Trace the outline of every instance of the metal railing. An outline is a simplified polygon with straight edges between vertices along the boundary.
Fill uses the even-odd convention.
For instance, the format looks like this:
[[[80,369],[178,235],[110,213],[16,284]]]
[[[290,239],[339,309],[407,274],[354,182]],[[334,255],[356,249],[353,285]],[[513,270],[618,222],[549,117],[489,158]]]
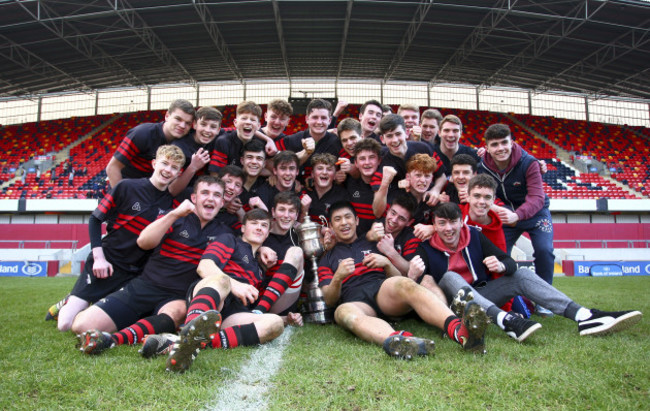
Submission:
[[[8,249],[16,248],[21,249],[25,249],[26,244],[30,245],[43,244],[43,247],[28,247],[31,249],[41,248],[48,249],[52,249],[54,244],[56,249],[60,248],[71,249],[73,252],[77,250],[78,240],[0,240],[0,248]],[[17,244],[17,247],[13,246],[8,247],[4,244]],[[55,246],[61,244],[61,246]]]

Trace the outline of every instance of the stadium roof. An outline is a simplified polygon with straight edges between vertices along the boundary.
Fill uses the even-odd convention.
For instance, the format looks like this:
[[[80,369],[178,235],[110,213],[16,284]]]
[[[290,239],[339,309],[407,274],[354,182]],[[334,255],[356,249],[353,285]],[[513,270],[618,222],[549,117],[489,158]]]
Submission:
[[[345,79],[371,79],[441,83],[468,83],[480,86],[512,86],[542,91],[553,90],[650,99],[650,3],[643,1],[530,1],[507,0],[427,1],[319,1],[89,0],[0,0],[0,97],[17,96],[74,90],[91,90],[109,87],[201,82],[312,78]]]

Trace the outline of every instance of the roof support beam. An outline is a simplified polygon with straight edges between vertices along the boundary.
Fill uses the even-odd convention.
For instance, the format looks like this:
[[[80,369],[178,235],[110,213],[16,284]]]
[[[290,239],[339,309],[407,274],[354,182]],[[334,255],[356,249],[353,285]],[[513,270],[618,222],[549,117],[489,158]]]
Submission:
[[[508,61],[483,82],[482,87],[488,87],[499,81],[509,78],[511,73],[516,74],[533,62],[538,59],[579,28],[607,4],[604,2],[598,4],[596,8],[589,9],[589,2],[585,0],[578,3],[576,7],[564,16],[558,18],[546,29],[544,33],[537,35],[527,46],[523,47],[519,53]],[[562,35],[554,37],[553,34],[559,31]]]
[[[110,4],[114,4],[114,9],[117,14],[163,64],[167,67],[175,69],[179,74],[179,80],[186,81],[196,88],[197,82],[187,70],[176,58],[173,54],[139,15],[126,0],[106,0]]]
[[[281,52],[282,59],[287,79],[291,80],[291,75],[290,66],[288,60],[288,55],[286,49],[286,44],[284,38],[282,22],[281,14],[279,9],[279,5],[277,0],[272,0],[272,3],[277,34]]]
[[[343,31],[342,36],[339,55],[338,69],[337,70],[336,81],[337,85],[340,77],[343,66],[345,51],[349,29],[350,22],[351,18],[351,14],[354,0],[348,0],[347,5]]]
[[[383,81],[385,83],[390,80],[394,73],[401,63],[417,33],[429,10],[432,4],[433,0],[421,0],[418,6],[403,38],[393,58],[386,71]]]
[[[433,84],[441,79],[450,78],[450,72],[455,68],[462,65],[467,57],[471,56],[486,38],[508,14],[519,0],[500,0],[485,16],[474,29],[470,35],[465,39],[461,45],[431,79],[428,83]]]
[[[218,28],[217,24],[204,0],[192,0],[194,7],[202,22],[205,28],[228,68],[236,79],[242,84],[244,83],[244,77],[232,55],[227,44]]]
[[[73,26],[65,20],[53,21],[52,18],[60,17],[50,8],[42,2],[37,2],[37,8],[35,12],[21,1],[17,3],[36,21],[66,43],[73,48],[91,62],[96,65],[107,73],[113,73],[120,72],[124,77],[124,81],[130,83],[135,86],[144,86],[144,82],[123,66],[110,55],[99,47],[92,41],[81,33]]]
[[[75,85],[82,90],[91,90],[91,87],[64,71],[41,58],[27,49],[0,34],[0,40],[9,46],[0,48],[0,55],[26,70],[33,73],[39,78],[58,78],[60,82],[65,80],[69,84],[65,85],[71,87]],[[31,93],[15,84],[16,91],[22,91],[30,95]]]
[[[630,30],[609,42],[582,59],[556,74],[548,78],[536,87],[538,89],[543,90],[554,86],[562,89],[577,79],[581,79],[588,78],[594,71],[601,70],[606,66],[616,61],[632,51],[637,51],[650,42],[650,31],[646,30]],[[645,98],[650,97],[650,90],[638,90],[637,93],[643,93]],[[605,84],[598,87],[600,90],[604,87],[609,87],[609,84]]]

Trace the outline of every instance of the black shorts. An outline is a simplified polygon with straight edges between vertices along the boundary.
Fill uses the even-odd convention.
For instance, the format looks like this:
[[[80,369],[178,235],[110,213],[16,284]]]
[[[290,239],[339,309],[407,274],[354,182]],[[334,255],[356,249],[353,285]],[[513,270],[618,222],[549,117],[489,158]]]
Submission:
[[[94,303],[113,292],[117,291],[131,280],[139,275],[142,271],[129,271],[120,269],[114,266],[113,274],[109,277],[102,279],[95,277],[92,272],[94,261],[93,256],[91,251],[86,261],[84,269],[78,278],[71,292],[72,295],[82,299],[90,303]]]
[[[378,317],[385,318],[386,316],[381,310],[376,302],[376,298],[380,288],[384,281],[380,281],[367,282],[362,286],[358,286],[346,289],[341,295],[339,303],[340,304],[351,302],[362,302],[368,304],[376,313]]]
[[[224,320],[231,315],[244,312],[245,313],[252,313],[253,308],[252,305],[244,305],[240,299],[231,294],[229,294],[223,302],[223,307],[220,313],[222,317],[222,320]],[[200,280],[196,280],[190,287],[186,296],[186,301],[189,308],[194,293],[194,289]]]
[[[112,293],[95,304],[110,316],[118,330],[122,329],[132,324],[145,317],[155,314],[166,304],[175,300],[183,300],[183,293],[158,287],[145,281],[138,277],[132,280],[121,289]]]

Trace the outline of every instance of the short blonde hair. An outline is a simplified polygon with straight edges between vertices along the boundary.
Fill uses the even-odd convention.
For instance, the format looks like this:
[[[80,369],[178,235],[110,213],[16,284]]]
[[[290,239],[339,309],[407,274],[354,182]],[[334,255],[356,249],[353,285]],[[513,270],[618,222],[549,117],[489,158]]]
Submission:
[[[156,156],[156,160],[167,159],[173,162],[178,163],[181,167],[184,165],[186,157],[183,152],[178,146],[172,145],[162,145],[157,149]]]

